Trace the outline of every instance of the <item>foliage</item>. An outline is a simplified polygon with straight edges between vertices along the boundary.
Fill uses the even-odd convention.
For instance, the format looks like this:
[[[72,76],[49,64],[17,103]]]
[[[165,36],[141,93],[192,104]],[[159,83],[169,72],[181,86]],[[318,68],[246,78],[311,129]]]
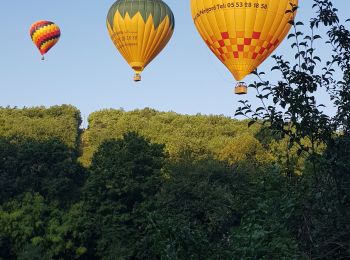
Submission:
[[[294,219],[297,214],[299,195],[295,190],[290,187],[285,177],[281,175],[278,169],[271,168],[270,170],[252,178],[253,183],[247,191],[246,200],[249,206],[244,212],[242,216],[241,224],[233,231],[232,236],[233,243],[231,249],[231,255],[233,255],[238,259],[298,259],[298,244],[296,239],[293,235],[293,225]]]
[[[157,209],[152,216],[152,224],[149,229],[151,244],[151,248],[155,254],[165,259],[191,259],[216,258],[220,259],[228,257],[230,241],[229,236],[231,229],[240,223],[242,204],[240,200],[240,195],[245,192],[244,186],[247,184],[243,175],[240,176],[233,173],[224,165],[211,159],[205,159],[202,161],[193,163],[187,159],[183,159],[171,167],[169,176],[161,192],[158,196],[157,205]]]
[[[77,149],[79,144],[80,131],[79,129],[81,121],[80,111],[74,107],[69,105],[63,105],[61,106],[54,106],[47,109],[43,107],[17,109],[19,108],[0,108],[0,136],[5,137],[9,137],[16,136],[22,138],[28,138],[43,141],[56,138],[65,143],[68,147]]]
[[[185,158],[170,167],[170,174],[161,192],[158,196],[156,211],[152,214],[152,221],[149,228],[150,246],[151,252],[161,259],[256,259],[267,257],[265,259],[292,258],[297,256],[297,243],[288,224],[294,215],[298,198],[288,190],[284,177],[276,171],[266,171],[265,167],[257,167],[253,170],[241,167],[234,170],[221,162],[209,158],[194,162]]]
[[[79,246],[75,246],[72,241],[73,225],[70,224],[69,209],[72,204],[80,199],[80,189],[85,179],[85,171],[77,162],[76,153],[58,140],[37,141],[29,139],[0,138],[0,257],[7,259],[50,259],[61,257],[71,257],[79,254],[75,252]]]
[[[235,120],[222,116],[206,116],[198,114],[193,116],[185,115],[181,115],[171,112],[157,112],[156,110],[145,108],[146,109],[127,112],[120,110],[104,110],[93,113],[89,116],[89,127],[84,133],[82,138],[83,150],[83,156],[81,159],[84,165],[89,165],[92,155],[99,145],[105,140],[113,138],[120,138],[125,132],[134,131],[145,137],[149,138],[152,142],[165,144],[165,147],[171,158],[177,159],[184,150],[191,152],[194,157],[200,158],[208,154],[212,154],[217,157],[225,145],[237,136],[248,133],[253,136],[258,133],[260,129],[258,125],[250,128],[247,127],[248,122]]]
[[[93,230],[89,239],[95,239],[95,243],[94,248],[88,248],[91,250],[96,249],[95,254],[100,257],[110,258],[115,257],[119,259],[133,258],[141,254],[140,248],[144,243],[144,234],[148,219],[148,212],[154,208],[154,198],[160,189],[161,185],[162,174],[161,170],[165,162],[165,156],[162,145],[152,144],[143,138],[133,133],[128,133],[123,136],[123,139],[106,141],[100,147],[93,158],[90,175],[85,185],[83,194],[84,198],[84,207],[87,218],[95,219],[88,229]]]
[[[281,78],[278,82],[272,83],[263,79],[264,73],[254,72],[260,80],[249,86],[257,91],[257,98],[261,100],[262,106],[254,109],[248,101],[241,101],[242,105],[235,114],[252,118],[252,122],[263,120],[271,130],[278,133],[288,141],[285,172],[290,177],[302,174],[303,180],[303,205],[299,205],[301,214],[296,228],[300,230],[299,245],[304,255],[311,258],[323,259],[336,258],[350,258],[350,251],[349,238],[350,228],[346,219],[349,214],[349,196],[350,184],[348,180],[350,164],[346,159],[346,145],[350,139],[349,121],[350,109],[350,31],[340,21],[337,15],[337,10],[329,0],[314,0],[313,6],[316,11],[316,17],[312,18],[309,23],[310,34],[306,34],[300,29],[304,27],[303,22],[291,21],[295,31],[288,36],[294,40],[291,46],[296,52],[294,64],[285,60],[283,56],[273,56],[277,64],[272,69],[280,72]],[[321,57],[317,55],[316,43],[322,38],[316,32],[322,25],[326,28],[328,38],[325,43],[330,47],[333,53],[330,59],[323,63]],[[329,115],[325,113],[323,104],[318,101],[316,94],[320,90],[324,90],[328,95],[331,103],[336,110],[334,115]],[[296,163],[290,160],[290,151],[297,146],[297,154],[305,158],[306,162],[306,168],[301,170],[295,167]],[[295,11],[298,7],[292,6],[291,12]]]
[[[249,164],[262,165],[267,165],[274,161],[272,154],[267,151],[259,141],[253,136],[249,134],[242,134],[229,141],[220,152],[218,158],[231,164],[232,165],[237,165],[249,161]]]
[[[4,204],[0,210],[0,257],[7,259],[63,259],[79,257],[86,249],[74,244],[74,232],[70,214],[45,202],[45,198],[38,194],[25,193],[21,199],[12,200]]]
[[[19,196],[26,192],[33,192],[38,193],[51,201],[57,201],[61,206],[65,205],[76,198],[79,187],[84,181],[84,171],[82,167],[75,162],[76,158],[75,152],[67,147],[61,142],[57,140],[53,140],[38,142],[33,140],[6,138],[0,138],[0,203]]]

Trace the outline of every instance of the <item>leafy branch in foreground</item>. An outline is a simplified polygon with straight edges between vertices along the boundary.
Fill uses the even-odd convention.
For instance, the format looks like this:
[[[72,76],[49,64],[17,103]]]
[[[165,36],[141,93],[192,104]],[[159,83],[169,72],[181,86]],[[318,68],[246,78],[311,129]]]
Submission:
[[[350,256],[349,244],[350,234],[349,224],[350,186],[349,162],[350,126],[350,31],[341,23],[337,14],[337,10],[329,0],[314,0],[313,7],[317,16],[310,20],[308,35],[302,30],[306,27],[303,22],[290,21],[294,29],[288,38],[293,40],[291,47],[295,52],[294,61],[290,62],[282,56],[274,55],[275,65],[272,70],[280,73],[281,77],[277,82],[272,83],[264,79],[264,73],[255,71],[258,80],[248,87],[255,89],[257,93],[256,97],[261,101],[261,106],[255,108],[247,101],[240,101],[242,105],[236,111],[236,115],[242,115],[251,119],[250,125],[256,122],[262,122],[272,131],[288,141],[286,158],[289,158],[292,148],[298,147],[298,156],[302,155],[307,159],[305,169],[299,177],[287,159],[286,175],[295,177],[299,181],[290,183],[292,190],[303,188],[299,212],[300,218],[295,227],[300,247],[305,255],[309,258],[325,259],[334,258],[345,258]],[[323,38],[316,33],[322,25],[327,31],[324,44],[330,47],[332,54],[330,58],[323,61],[319,55],[318,42]],[[328,95],[329,100],[335,111],[333,116],[326,112],[326,106],[319,101],[316,94],[320,90]],[[290,12],[295,12],[297,7],[293,5]]]
[[[296,51],[294,64],[288,61],[283,56],[273,55],[276,64],[271,71],[278,71],[281,75],[280,81],[273,83],[263,79],[265,73],[254,71],[259,80],[249,86],[257,91],[256,97],[260,100],[262,105],[256,109],[247,101],[240,101],[242,106],[237,109],[236,114],[252,119],[252,123],[258,121],[262,121],[269,124],[270,129],[289,137],[291,142],[299,145],[300,149],[310,155],[315,154],[317,145],[324,144],[330,144],[335,138],[335,133],[348,135],[350,130],[349,116],[350,106],[350,33],[339,21],[337,11],[329,0],[314,0],[313,6],[316,10],[317,17],[311,19],[309,23],[310,33],[306,35],[300,29],[305,27],[302,22],[290,21],[295,30],[287,37],[294,40],[290,47]],[[328,28],[327,33],[328,38],[326,44],[331,46],[333,53],[331,59],[323,63],[320,57],[316,52],[315,43],[323,37],[315,33],[321,24]],[[324,112],[325,105],[319,102],[315,96],[317,91],[323,89],[328,93],[330,101],[336,109],[335,115],[331,116]],[[302,138],[308,138],[311,142],[310,146],[301,145]],[[336,79],[339,74],[343,75],[341,80]],[[291,11],[295,12],[297,7],[293,6]]]

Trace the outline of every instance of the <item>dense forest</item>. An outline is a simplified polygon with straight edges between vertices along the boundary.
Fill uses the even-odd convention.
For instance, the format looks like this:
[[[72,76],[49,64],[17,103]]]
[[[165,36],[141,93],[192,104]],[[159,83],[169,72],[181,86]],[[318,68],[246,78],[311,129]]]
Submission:
[[[228,153],[224,150],[232,150],[232,160],[239,155],[233,155],[235,152],[233,147],[239,142],[244,146],[248,146],[251,148],[257,144],[257,153],[262,153],[263,148],[258,143],[260,142],[254,137],[260,131],[258,126],[247,128],[248,121],[241,121],[235,120],[222,116],[207,116],[199,115],[193,116],[185,115],[181,115],[171,112],[158,112],[152,109],[146,109],[127,112],[120,110],[105,110],[93,113],[88,117],[89,126],[82,136],[83,144],[83,152],[82,161],[87,165],[94,152],[104,140],[114,138],[119,138],[128,132],[136,132],[156,143],[166,144],[165,150],[171,158],[179,157],[183,151],[190,151],[192,156],[197,158],[211,154],[217,158],[225,157]]]
[[[258,79],[248,87],[257,92],[256,98],[261,101],[261,106],[256,107],[244,100],[235,113],[247,119],[240,120],[214,115],[182,115],[171,112],[160,112],[149,108],[126,112],[122,110],[101,110],[90,115],[88,129],[81,129],[80,111],[71,105],[31,108],[0,108],[0,259],[350,259],[350,33],[340,21],[330,0],[314,0],[315,16],[308,24],[291,20],[294,29],[289,38],[294,39],[291,49],[296,52],[296,61],[288,62],[281,56],[272,56],[276,64],[272,69],[281,74],[276,83],[265,80],[263,72],[254,71]],[[317,31],[320,26],[324,28],[334,55],[322,63],[314,47],[314,42],[320,40]],[[334,115],[326,114],[323,104],[318,101],[315,92],[322,88],[336,111]]]
[[[283,143],[258,126],[247,128],[248,121],[239,121],[220,116],[190,116],[161,112],[149,109],[126,112],[115,110],[102,111],[92,114],[89,119],[89,128],[81,135],[79,111],[70,105],[50,108],[1,109],[1,164],[0,251],[3,258],[45,259],[56,258],[113,258],[114,254],[121,258],[196,258],[211,257],[230,258],[233,253],[237,256],[287,256],[296,251],[297,245],[290,230],[281,223],[273,223],[286,212],[275,212],[278,198],[279,210],[283,210],[291,198],[280,199],[286,188],[275,164],[278,153],[274,153],[276,147],[283,149]],[[256,223],[257,238],[251,238],[249,227],[254,216],[262,219]],[[87,158],[85,152],[94,152],[88,167],[84,168],[78,161],[78,157]],[[282,234],[263,234],[271,227]],[[83,150],[78,144],[77,136],[81,136]],[[254,250],[250,244],[263,243]],[[270,224],[264,223],[263,219],[269,219]],[[272,248],[268,243],[277,243]],[[56,127],[61,124],[69,127]],[[263,184],[268,179],[268,185]]]
[[[60,140],[70,148],[72,148],[76,150],[79,145],[80,139],[80,132],[81,118],[80,111],[72,106],[65,105],[61,106],[54,106],[47,109],[43,107],[18,109],[19,108],[6,108],[0,109],[0,136],[5,137],[13,137],[15,136],[28,138],[38,140],[45,140],[56,139]]]
[[[125,112],[121,110],[104,110],[92,114],[89,119],[89,128],[84,131],[78,129],[81,121],[78,110],[71,106],[57,106],[49,108],[0,108],[0,154],[0,256],[4,259],[71,259],[75,258],[138,259],[203,259],[207,258],[224,259],[260,259],[301,258],[319,252],[315,245],[321,247],[334,235],[341,235],[345,227],[323,226],[318,231],[317,226],[329,217],[347,218],[332,212],[325,216],[317,194],[313,194],[307,160],[297,153],[297,148],[287,149],[287,141],[260,124],[248,127],[249,120],[240,121],[221,116],[185,115],[148,109]],[[295,177],[286,176],[286,152],[295,170]],[[314,245],[305,244],[305,235],[313,235]],[[344,243],[344,249],[336,252],[346,255],[348,249]],[[335,199],[330,192],[327,204]],[[58,127],[61,123],[67,127]]]

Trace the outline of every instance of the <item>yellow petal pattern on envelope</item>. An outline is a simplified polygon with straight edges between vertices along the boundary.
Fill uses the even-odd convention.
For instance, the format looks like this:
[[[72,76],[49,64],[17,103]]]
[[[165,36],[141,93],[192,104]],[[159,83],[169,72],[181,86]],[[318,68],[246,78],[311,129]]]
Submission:
[[[149,63],[159,54],[169,41],[173,33],[175,24],[173,13],[169,7],[161,0],[119,0],[112,5],[109,11],[107,18],[107,28],[110,36],[116,48],[136,73],[134,80],[136,81],[140,80],[140,74]]]

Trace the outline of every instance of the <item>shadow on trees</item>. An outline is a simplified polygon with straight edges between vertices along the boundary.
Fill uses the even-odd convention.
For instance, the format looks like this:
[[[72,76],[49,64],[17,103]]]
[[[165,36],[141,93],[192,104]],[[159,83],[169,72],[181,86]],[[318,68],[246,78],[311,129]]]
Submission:
[[[287,176],[281,166],[273,161],[260,167],[250,157],[233,165],[226,161],[217,160],[211,155],[202,156],[199,160],[190,149],[182,152],[178,158],[170,160],[164,149],[164,145],[151,143],[148,139],[133,132],[124,134],[122,138],[104,141],[95,153],[89,169],[83,169],[77,161],[76,153],[55,139],[42,142],[19,138],[0,138],[0,258],[11,259],[214,259],[300,259],[316,253],[327,258],[347,256],[348,228],[349,178],[346,174],[349,168],[349,139],[341,137],[324,151],[316,166],[325,173],[316,186],[308,160],[303,175]],[[335,167],[329,167],[330,160]]]
[[[80,200],[80,190],[86,179],[86,170],[77,163],[76,152],[57,139],[42,141],[18,137],[10,137],[6,138],[0,137],[0,258],[9,259],[49,259],[53,256],[55,251],[63,251],[62,247],[69,244],[68,240],[63,242],[68,231],[64,225],[66,213],[74,203]]]

